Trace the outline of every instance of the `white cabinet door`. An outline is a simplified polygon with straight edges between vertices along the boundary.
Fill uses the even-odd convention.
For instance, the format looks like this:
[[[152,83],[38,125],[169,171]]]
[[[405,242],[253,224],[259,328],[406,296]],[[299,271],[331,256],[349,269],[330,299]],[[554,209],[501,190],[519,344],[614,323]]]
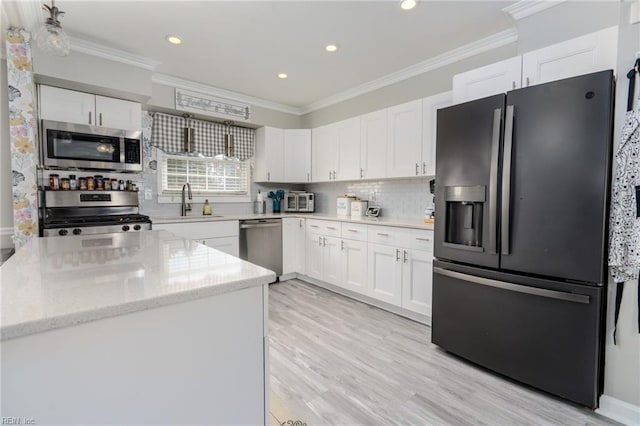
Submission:
[[[216,249],[236,257],[239,257],[239,237],[223,237],[219,238],[209,238],[201,240],[195,240],[202,243],[209,247]]]
[[[422,99],[395,106],[387,109],[388,119],[387,158],[387,177],[406,177],[415,176],[420,174],[420,166],[422,139]]]
[[[360,159],[360,116],[336,123],[338,158],[338,163],[335,180],[355,180],[361,178]]]
[[[91,94],[42,85],[39,85],[39,92],[40,99],[39,110],[39,115],[42,119],[65,122],[88,125],[96,125],[95,106],[95,95]]]
[[[433,254],[427,251],[406,249],[403,252],[402,294],[402,307],[409,310],[425,315],[431,316],[432,295],[432,278]]]
[[[329,125],[312,129],[312,182],[322,182],[334,180],[334,174],[337,168],[337,128],[333,125]]]
[[[361,161],[360,159],[363,177],[369,179],[382,178],[386,177],[386,171],[387,159],[386,155],[387,139],[387,110],[385,109],[361,116]]]
[[[256,130],[255,141],[255,159],[254,180],[257,182],[282,182],[284,178],[283,153],[284,147],[284,129],[269,127],[263,127]]]
[[[612,27],[572,39],[524,54],[522,61],[522,76],[523,86],[528,86],[599,71],[616,68],[617,54],[618,27]]]
[[[311,129],[284,129],[284,146],[283,150],[284,172],[284,182],[293,183],[311,182]]]
[[[506,92],[521,87],[522,58],[518,56],[453,76],[453,102],[457,104],[468,101]]]
[[[340,238],[335,237],[323,236],[323,244],[322,251],[323,249],[322,262],[322,280],[330,284],[339,285],[341,281],[341,255]]]
[[[367,283],[367,245],[366,241],[359,241],[343,239],[341,243],[342,258],[341,261],[341,287],[348,289],[361,294],[368,294]]]
[[[97,118],[97,125],[110,128],[140,131],[142,126],[141,119],[141,105],[140,103],[107,97],[99,96],[95,96],[95,106]]]
[[[402,264],[400,259],[401,251],[395,247],[369,243],[368,246],[368,264],[367,273],[369,288],[369,295],[377,299],[399,306],[401,305],[402,297]]]
[[[304,274],[306,269],[305,262],[306,243],[305,232],[305,219],[299,218],[282,218],[283,245],[283,274],[296,273]]]
[[[307,245],[306,256],[307,260],[306,275],[319,280],[323,280],[322,267],[323,256],[322,237],[319,233],[307,233]]]
[[[422,135],[422,175],[429,176],[435,176],[436,152],[437,120],[437,113],[438,109],[452,105],[452,92],[450,91],[424,98],[422,107],[423,115],[422,126],[423,124]]]

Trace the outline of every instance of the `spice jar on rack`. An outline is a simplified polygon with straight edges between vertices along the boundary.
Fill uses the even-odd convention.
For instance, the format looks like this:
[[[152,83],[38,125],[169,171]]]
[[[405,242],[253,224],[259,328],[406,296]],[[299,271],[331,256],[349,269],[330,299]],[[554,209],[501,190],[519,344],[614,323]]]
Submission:
[[[95,190],[95,180],[93,176],[88,176],[86,177],[87,183],[87,190]]]
[[[52,190],[58,190],[60,189],[59,184],[60,186],[59,175],[57,174],[50,174],[49,177],[49,189]]]

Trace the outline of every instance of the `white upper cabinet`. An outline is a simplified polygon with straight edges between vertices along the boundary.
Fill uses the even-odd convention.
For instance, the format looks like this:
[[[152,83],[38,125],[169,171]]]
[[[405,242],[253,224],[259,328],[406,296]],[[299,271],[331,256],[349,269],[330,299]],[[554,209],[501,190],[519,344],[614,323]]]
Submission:
[[[283,154],[284,164],[284,182],[291,183],[311,182],[311,129],[284,129],[284,150]]]
[[[387,177],[406,177],[420,175],[421,171],[422,131],[422,100],[418,99],[407,103],[388,108],[387,111],[388,120],[387,139]]]
[[[334,124],[324,126],[312,129],[312,182],[320,182],[331,181],[335,179],[336,170],[338,165],[337,136],[337,128]]]
[[[422,110],[423,114],[422,127],[422,175],[427,176],[435,176],[436,152],[437,120],[437,110],[451,105],[453,101],[451,91],[427,97],[422,100]]]
[[[453,102],[457,104],[468,101],[506,92],[521,87],[521,77],[522,65],[521,56],[515,57],[455,75],[453,78]]]
[[[100,96],[96,96],[95,100],[97,119],[97,125],[116,129],[137,130],[141,129],[141,103]]]
[[[528,86],[599,71],[616,68],[617,54],[618,26],[602,30],[572,39],[524,54],[522,58],[522,81],[524,87]]]
[[[284,149],[284,129],[269,127],[263,127],[256,130],[255,139],[255,159],[254,180],[257,182],[284,182],[284,177],[283,151]]]
[[[141,103],[100,96],[82,92],[42,85],[39,88],[39,114],[42,119],[72,123],[113,128],[118,129],[137,131],[141,131]]]
[[[338,151],[338,163],[334,180],[355,180],[361,178],[360,157],[360,145],[361,139],[360,134],[361,130],[360,123],[360,116],[335,123],[336,128]]]
[[[382,178],[386,177],[386,170],[387,160],[386,154],[387,132],[387,110],[385,109],[361,116],[361,124],[360,163],[362,170],[362,177],[369,179]]]

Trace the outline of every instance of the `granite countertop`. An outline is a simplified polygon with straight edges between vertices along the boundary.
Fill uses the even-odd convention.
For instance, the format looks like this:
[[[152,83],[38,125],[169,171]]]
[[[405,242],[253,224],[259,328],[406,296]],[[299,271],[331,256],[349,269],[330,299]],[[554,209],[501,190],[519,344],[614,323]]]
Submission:
[[[223,221],[238,220],[276,218],[304,218],[368,224],[432,230],[434,229],[433,223],[424,223],[422,218],[396,218],[390,217],[368,218],[355,218],[333,215],[313,213],[283,213],[279,214],[247,214],[208,216],[199,215],[187,216],[152,216],[151,219],[154,224],[171,224],[197,222]]]
[[[176,236],[166,231],[93,235],[68,238],[53,237],[32,239],[20,249],[0,268],[1,288],[1,308],[0,339],[6,340],[58,328],[192,300],[265,284],[275,280],[274,272],[205,246]]]

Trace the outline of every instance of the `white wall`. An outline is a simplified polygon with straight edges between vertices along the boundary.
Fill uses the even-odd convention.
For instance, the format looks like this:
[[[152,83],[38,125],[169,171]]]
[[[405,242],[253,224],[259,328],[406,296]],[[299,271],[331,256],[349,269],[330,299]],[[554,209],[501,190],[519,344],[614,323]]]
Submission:
[[[11,154],[9,132],[9,126],[7,76],[6,60],[2,59],[0,62],[0,177],[0,248],[14,247],[10,237],[13,233],[13,214],[12,191]]]

